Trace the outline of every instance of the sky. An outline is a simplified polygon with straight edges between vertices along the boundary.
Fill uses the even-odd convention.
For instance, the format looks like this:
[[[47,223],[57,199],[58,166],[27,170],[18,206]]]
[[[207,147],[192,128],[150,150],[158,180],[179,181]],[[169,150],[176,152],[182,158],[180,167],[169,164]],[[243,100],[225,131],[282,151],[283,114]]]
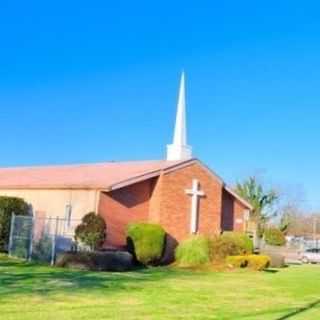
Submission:
[[[320,116],[320,3],[316,1],[128,1],[28,1],[0,0],[0,130],[1,134],[0,167],[131,160],[164,159],[167,144],[172,140],[180,75],[182,70],[186,72],[188,136],[195,155],[231,184],[252,175],[262,175],[270,184],[303,198],[303,205],[310,210],[320,210],[319,184],[320,178],[319,120]]]

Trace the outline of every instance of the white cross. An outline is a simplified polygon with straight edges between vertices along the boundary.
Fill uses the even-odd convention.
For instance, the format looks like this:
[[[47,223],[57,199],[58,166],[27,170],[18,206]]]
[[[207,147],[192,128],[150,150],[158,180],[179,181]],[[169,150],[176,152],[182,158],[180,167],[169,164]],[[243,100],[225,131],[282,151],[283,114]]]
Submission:
[[[206,195],[203,191],[199,190],[199,182],[197,179],[193,179],[192,185],[192,189],[187,189],[186,192],[187,194],[192,196],[191,207],[191,217],[190,230],[191,234],[193,234],[197,233],[198,223],[198,211],[199,197],[202,197]]]

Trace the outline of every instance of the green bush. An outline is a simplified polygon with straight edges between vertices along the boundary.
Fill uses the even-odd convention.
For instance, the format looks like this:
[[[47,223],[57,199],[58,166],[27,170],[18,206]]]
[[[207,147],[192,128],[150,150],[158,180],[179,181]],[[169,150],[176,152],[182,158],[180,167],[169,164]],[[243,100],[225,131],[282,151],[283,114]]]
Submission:
[[[180,243],[176,249],[175,255],[178,265],[184,267],[193,267],[209,263],[210,261],[210,240],[203,236],[194,236]]]
[[[76,241],[80,241],[84,244],[90,247],[91,250],[99,249],[105,241],[106,237],[106,225],[104,219],[98,215],[94,212],[90,212],[83,217],[81,224],[76,227],[75,234]]]
[[[162,256],[164,250],[165,242],[165,230],[161,226],[157,224],[141,223],[133,223],[128,225],[127,230],[127,237],[128,247],[132,247],[134,255],[139,262],[145,265],[154,265],[158,264]]]
[[[285,245],[286,241],[285,236],[282,231],[277,228],[273,227],[265,230],[264,235],[264,239],[266,243],[267,244],[275,246],[281,246]]]
[[[238,232],[224,232],[222,235],[216,236],[211,240],[211,246],[210,244],[211,252],[211,258],[214,260],[224,260],[228,256],[233,256],[240,255],[251,254],[253,250],[253,242],[246,234]]]
[[[28,215],[30,210],[29,206],[24,200],[20,198],[12,197],[0,196],[0,251],[6,251],[8,247],[9,238],[10,232],[11,217],[13,212],[17,215]]]
[[[226,258],[226,262],[229,266],[230,265],[235,268],[243,268],[247,267],[248,263],[248,261],[247,256],[229,256]]]
[[[257,271],[261,271],[269,267],[271,261],[269,256],[263,255],[248,255],[247,258],[248,264],[248,268],[250,268]]]

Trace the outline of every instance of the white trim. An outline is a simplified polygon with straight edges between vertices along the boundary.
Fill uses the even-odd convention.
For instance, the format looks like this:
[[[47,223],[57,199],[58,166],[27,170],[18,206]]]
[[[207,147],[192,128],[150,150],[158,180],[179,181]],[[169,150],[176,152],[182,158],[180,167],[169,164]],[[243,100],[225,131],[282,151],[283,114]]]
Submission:
[[[224,189],[228,192],[233,196],[240,202],[251,210],[253,210],[253,209],[252,205],[237,194],[236,192],[226,185],[225,184]]]
[[[153,178],[159,176],[163,173],[165,174],[170,172],[175,171],[195,163],[196,159],[191,159],[183,162],[177,163],[179,164],[174,164],[171,166],[151,172],[147,173],[134,177],[130,178],[114,184],[110,186],[111,187],[104,191],[110,191],[119,189],[139,182],[142,182],[151,178]]]

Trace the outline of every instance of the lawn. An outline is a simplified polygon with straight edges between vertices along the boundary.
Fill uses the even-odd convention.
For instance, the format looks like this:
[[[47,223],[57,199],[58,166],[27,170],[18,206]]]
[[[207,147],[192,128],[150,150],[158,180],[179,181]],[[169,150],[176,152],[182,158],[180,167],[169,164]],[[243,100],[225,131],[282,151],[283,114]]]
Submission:
[[[195,272],[165,268],[155,268],[143,271],[123,273],[101,273],[74,271],[29,264],[9,259],[2,255],[0,259],[0,319],[9,320],[61,320],[138,319],[250,319],[254,320],[265,319],[313,320],[320,318],[320,266],[296,266],[273,272],[250,272],[242,270],[231,272]]]

